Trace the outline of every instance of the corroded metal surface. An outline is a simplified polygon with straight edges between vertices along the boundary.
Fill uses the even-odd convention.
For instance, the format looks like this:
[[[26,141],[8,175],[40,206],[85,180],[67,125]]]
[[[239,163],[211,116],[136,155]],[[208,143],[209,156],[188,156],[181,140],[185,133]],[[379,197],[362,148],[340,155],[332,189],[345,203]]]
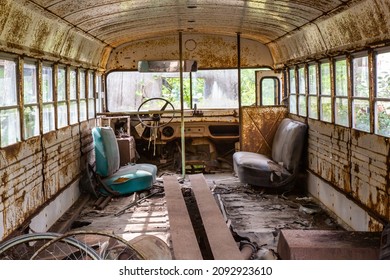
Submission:
[[[268,107],[243,107],[242,110],[241,139],[241,150],[244,151],[259,153],[271,156],[272,141],[279,124],[287,115],[287,108],[280,106],[270,106]]]
[[[0,174],[1,178],[0,183],[0,210],[3,223],[0,227],[0,239],[9,234],[25,223],[40,209],[46,205],[51,201],[63,190],[78,179],[90,156],[92,147],[92,138],[90,133],[91,127],[94,123],[85,122],[77,126],[71,126],[55,131],[48,133],[41,137],[34,137],[22,142],[0,149]]]
[[[168,36],[177,35],[179,30],[186,34],[219,35],[235,38],[237,33],[241,33],[241,38],[253,40],[263,44],[268,44],[277,64],[295,58],[299,58],[314,53],[323,53],[327,50],[349,45],[357,40],[359,44],[388,38],[388,5],[386,0],[342,0],[304,1],[300,0],[290,1],[253,0],[241,1],[237,0],[221,1],[199,0],[195,2],[166,0],[162,1],[130,1],[106,0],[97,2],[93,0],[76,1],[70,0],[57,1],[45,0],[2,0],[1,4],[0,26],[2,31],[0,35],[0,50],[10,51],[16,47],[18,52],[46,58],[55,58],[96,67],[105,67],[108,53],[114,48],[126,43]],[[369,21],[373,24],[363,24]],[[224,67],[235,63],[233,61]],[[208,62],[213,60],[207,57]]]
[[[310,120],[309,125],[308,152],[308,169],[319,176],[358,205],[372,217],[373,221],[370,230],[379,230],[378,222],[388,221],[390,219],[389,204],[390,182],[389,178],[390,170],[389,160],[390,154],[390,144],[387,138],[372,134],[365,133],[339,126],[338,127],[328,124],[312,120]],[[328,205],[333,211],[341,213],[346,212],[342,205],[333,202]],[[351,217],[357,218],[352,212]]]
[[[374,45],[390,39],[390,5],[388,0],[371,0],[369,1],[357,1],[346,10],[332,13],[310,24],[306,25],[301,29],[268,44],[275,60],[275,64],[303,61],[308,58],[315,58],[322,57],[326,54],[331,55],[336,55],[341,51],[346,51],[346,48],[351,51],[358,50],[374,44]]]
[[[237,42],[235,38],[219,35],[209,35],[189,34],[183,36],[183,55],[184,59],[193,60],[197,61],[199,69],[206,68],[235,68],[237,65]],[[126,69],[137,70],[139,60],[176,60],[179,56],[179,39],[178,35],[173,35],[167,37],[137,41],[133,43],[128,43],[114,49],[107,64],[107,71],[122,69]],[[241,67],[257,67],[264,66],[273,67],[273,61],[270,52],[266,46],[256,41],[245,39],[241,39]],[[261,56],[257,55],[261,52]]]

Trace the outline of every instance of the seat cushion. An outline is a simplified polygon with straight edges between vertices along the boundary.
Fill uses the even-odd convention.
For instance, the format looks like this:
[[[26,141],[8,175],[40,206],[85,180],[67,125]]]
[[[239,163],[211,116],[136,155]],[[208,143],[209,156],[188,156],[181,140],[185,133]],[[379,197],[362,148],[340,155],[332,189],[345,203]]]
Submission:
[[[157,166],[152,164],[143,163],[141,164],[131,164],[120,167],[120,169],[114,174],[119,176],[124,175],[128,173],[132,173],[136,171],[137,170],[142,170],[148,172],[152,175],[152,182],[156,182]]]
[[[240,152],[236,152],[233,156],[234,170],[238,177],[240,182],[256,186],[265,187],[272,187],[277,186],[283,182],[292,175],[291,173],[282,166],[277,163],[268,157],[264,155],[251,152],[246,152],[242,151]]]
[[[151,187],[153,183],[153,178],[152,174],[146,171],[142,170],[134,170],[134,172],[129,173],[121,175],[114,174],[114,175],[104,178],[103,182],[112,190],[119,193],[120,195],[124,195],[132,193],[138,191],[145,190]],[[105,190],[101,189],[100,192],[105,193]]]
[[[114,174],[103,179],[103,181],[106,185],[106,186],[122,195],[128,194],[137,191],[145,190],[151,187],[156,180],[157,166],[150,164],[135,164],[131,165],[127,165],[122,167]],[[104,190],[100,190],[101,192],[105,192]]]

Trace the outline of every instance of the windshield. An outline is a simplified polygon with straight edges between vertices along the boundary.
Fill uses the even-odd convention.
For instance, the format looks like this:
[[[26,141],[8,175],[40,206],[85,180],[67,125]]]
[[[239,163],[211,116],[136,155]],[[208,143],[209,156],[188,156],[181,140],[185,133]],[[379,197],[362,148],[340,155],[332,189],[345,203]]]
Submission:
[[[161,97],[171,102],[176,109],[181,109],[180,102],[180,73],[144,73],[125,71],[116,71],[107,75],[107,104],[109,112],[115,112],[136,111],[142,102],[151,98]],[[220,69],[218,70],[198,70],[197,72],[183,73],[184,109],[189,109],[194,107],[206,109],[209,108],[221,109],[238,108],[238,71],[235,69]],[[253,105],[256,100],[256,90],[255,71],[261,69],[241,69],[241,98],[243,106]]]

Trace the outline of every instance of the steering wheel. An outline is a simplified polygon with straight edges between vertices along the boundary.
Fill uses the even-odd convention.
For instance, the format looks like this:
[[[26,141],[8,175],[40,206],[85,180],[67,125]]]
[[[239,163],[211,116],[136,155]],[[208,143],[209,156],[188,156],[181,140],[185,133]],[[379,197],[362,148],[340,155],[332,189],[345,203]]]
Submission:
[[[175,109],[172,103],[166,99],[158,97],[154,98],[151,98],[147,100],[140,104],[137,111],[138,113],[137,115],[139,120],[144,126],[152,128],[157,128],[165,126],[171,122],[175,115],[174,109],[175,111]],[[144,112],[146,113],[142,113],[141,108],[146,106],[150,104],[147,103],[154,103],[158,105],[159,105],[163,104],[161,108],[161,109],[155,111],[151,110],[150,109],[150,113]],[[172,108],[172,115],[170,118],[166,123],[162,124],[160,122],[162,116],[168,105]],[[147,123],[150,121],[152,124]]]

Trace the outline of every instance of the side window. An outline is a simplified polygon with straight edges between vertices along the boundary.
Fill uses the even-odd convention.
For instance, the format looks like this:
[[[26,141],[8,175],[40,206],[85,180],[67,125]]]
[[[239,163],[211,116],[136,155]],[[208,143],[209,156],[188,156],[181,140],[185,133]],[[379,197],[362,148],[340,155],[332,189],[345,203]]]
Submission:
[[[95,117],[95,107],[94,88],[94,73],[91,71],[89,71],[87,77],[88,75],[88,91],[87,95],[88,101],[88,119],[91,119]]]
[[[348,97],[348,82],[347,67],[347,63],[346,59],[340,59],[335,61],[335,105],[334,103],[335,111],[335,123],[341,125],[345,126],[349,126],[349,120]]]
[[[318,90],[317,71],[318,67],[317,64],[310,64],[308,67],[308,87],[309,85],[308,92],[308,111],[309,117],[314,119],[318,119]]]
[[[290,109],[289,109],[291,113],[296,114],[297,112],[297,103],[296,86],[296,82],[295,69],[293,68],[291,69],[289,69],[289,89],[290,93],[289,100],[289,105]]]
[[[43,112],[43,133],[51,131],[55,129],[55,113],[54,115],[55,109],[54,105],[53,84],[53,67],[48,65],[43,65],[42,70],[42,100],[43,106],[42,104]]]
[[[84,70],[80,70],[79,73],[79,82],[80,80],[79,87],[80,90],[79,95],[79,99],[80,117],[80,121],[83,121],[87,119],[87,102],[86,97],[87,99],[86,92],[86,71]]]
[[[39,119],[39,115],[37,78],[37,67],[35,63],[24,63],[23,70],[23,95],[24,105],[23,109],[24,127],[24,138],[27,139],[40,134]]]
[[[320,120],[328,122],[332,122],[332,112],[331,91],[331,81],[330,68],[330,64],[327,60],[326,62],[322,62],[320,65],[320,99]]]
[[[20,114],[18,104],[18,97],[16,85],[17,85],[16,73],[17,65],[15,61],[11,59],[0,59],[0,147],[4,147],[18,142],[21,140],[20,125]]]
[[[97,74],[96,77],[96,81],[95,79],[96,84],[95,87],[97,96],[96,97],[96,111],[99,113],[103,112],[104,104],[104,91],[102,81],[103,79],[101,74]]]
[[[298,90],[299,88],[298,97],[298,105],[299,103],[298,110],[298,114],[301,116],[307,116],[306,105],[306,81],[305,68],[304,66],[300,66],[298,69]]]
[[[60,128],[64,127],[68,125],[67,101],[66,88],[66,68],[64,67],[58,67],[57,74],[57,83],[58,81],[57,89],[57,123],[58,121],[57,127]]]
[[[70,97],[69,95],[70,103],[70,124],[74,124],[78,122],[78,109],[77,90],[77,81],[78,83],[77,74],[77,69],[70,68],[70,84],[69,82],[70,89]]]
[[[352,124],[353,128],[364,131],[370,132],[370,114],[369,87],[369,78],[368,55],[357,57],[352,57],[352,68],[353,66],[352,75]]]
[[[376,55],[376,84],[375,107],[376,116],[375,123],[375,133],[385,136],[390,137],[390,52],[383,52]]]

